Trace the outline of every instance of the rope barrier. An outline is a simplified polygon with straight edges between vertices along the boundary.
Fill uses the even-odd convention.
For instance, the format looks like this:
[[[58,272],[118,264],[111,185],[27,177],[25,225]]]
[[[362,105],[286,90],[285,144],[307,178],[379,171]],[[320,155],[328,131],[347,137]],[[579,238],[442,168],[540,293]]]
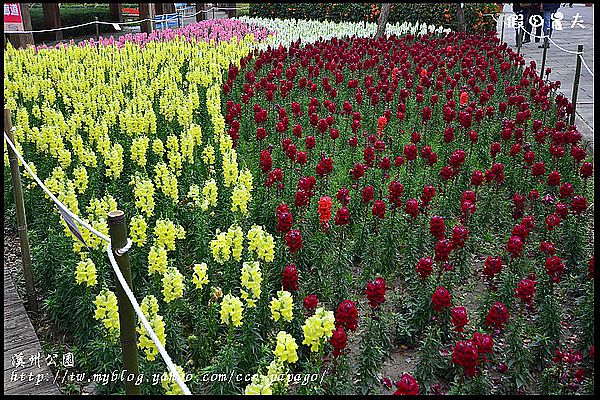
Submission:
[[[579,56],[581,59],[582,63],[587,70],[590,74],[592,77],[593,79],[594,75],[594,74],[590,69],[584,59],[582,55],[579,55]]]
[[[82,24],[65,27],[56,28],[39,30],[21,31],[7,31],[3,33],[10,34],[28,34],[49,32],[65,30],[72,29],[94,24],[113,25],[129,25],[136,24],[148,21],[164,22],[160,20],[156,20],[156,18],[145,18],[147,19],[124,22],[116,22],[94,21],[87,22]],[[211,12],[215,10],[245,10],[250,8],[248,7],[212,7],[207,10],[201,10],[195,13],[183,18],[190,18],[195,16],[201,13],[207,13]],[[162,14],[165,15],[176,15],[174,14]]]
[[[107,252],[111,265],[122,287],[146,331],[154,343],[162,357],[167,367],[184,394],[189,395],[191,394],[187,386],[177,370],[170,357],[154,332],[140,308],[138,303],[131,289],[125,280],[118,266],[114,257],[110,238],[95,229],[67,208],[61,201],[57,199],[36,175],[12,142],[4,130],[4,138],[24,167],[40,187],[53,201],[59,210],[63,212],[86,228],[92,233],[108,243]],[[131,239],[127,237],[127,244],[122,248],[113,251],[119,257],[128,252],[132,245]],[[16,130],[13,126],[12,131]]]

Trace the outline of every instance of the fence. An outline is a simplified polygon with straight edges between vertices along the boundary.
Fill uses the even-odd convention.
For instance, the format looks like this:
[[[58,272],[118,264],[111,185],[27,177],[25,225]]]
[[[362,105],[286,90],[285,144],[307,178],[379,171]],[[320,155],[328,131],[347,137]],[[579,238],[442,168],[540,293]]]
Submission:
[[[76,236],[81,237],[73,220],[90,231],[94,235],[108,243],[106,250],[110,263],[119,282],[120,286],[148,334],[154,343],[173,377],[183,393],[187,395],[191,394],[187,386],[177,370],[169,355],[155,333],[141,310],[128,282],[132,278],[126,279],[123,273],[130,275],[127,258],[119,263],[115,257],[115,254],[121,260],[131,248],[132,242],[130,238],[126,237],[126,232],[124,224],[124,214],[119,211],[109,213],[108,219],[111,226],[111,237],[105,235],[95,229],[77,215],[72,212],[44,185],[18,151],[10,137],[5,130],[4,138],[10,149],[37,184],[50,198],[55,204],[66,223]],[[125,346],[130,345],[123,340],[124,335],[132,335],[135,339],[135,322],[132,317],[128,324],[120,324],[123,351],[125,363],[133,361],[127,359]],[[128,385],[127,390],[128,394],[139,394],[139,387]],[[122,220],[121,235],[113,234],[115,224],[119,224]],[[127,243],[122,247],[113,249],[113,243],[119,239]],[[137,358],[134,363],[133,372],[137,374]],[[126,269],[122,273],[120,265],[126,262]],[[119,300],[119,311],[121,315],[122,302]],[[14,131],[14,127],[6,126],[10,131]],[[18,163],[15,168],[18,175]],[[137,340],[132,344],[137,347]],[[11,114],[6,109],[5,114]],[[137,356],[137,348],[134,355]]]

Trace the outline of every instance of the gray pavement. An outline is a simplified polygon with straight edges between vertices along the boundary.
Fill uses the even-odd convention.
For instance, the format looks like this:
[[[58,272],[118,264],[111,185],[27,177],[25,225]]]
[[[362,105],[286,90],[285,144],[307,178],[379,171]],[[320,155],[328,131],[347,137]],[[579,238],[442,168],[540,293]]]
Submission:
[[[593,14],[594,6],[587,7],[583,4],[573,4],[572,8],[565,6],[558,10],[564,14],[562,31],[554,30],[551,37],[559,46],[567,50],[575,52],[579,44],[584,45],[583,57],[590,70],[594,73],[594,21]],[[575,124],[584,137],[584,141],[589,141],[590,150],[593,151],[594,111],[594,78],[582,64],[577,103]],[[577,56],[563,51],[551,43],[547,53],[546,66],[552,69],[549,79],[553,81],[558,80],[562,82],[560,90],[567,98],[572,99],[573,83],[575,78],[576,60]],[[543,49],[537,47],[541,43],[535,43],[532,37],[531,42],[523,44],[521,48],[521,53],[524,57],[528,66],[530,60],[535,60],[539,71],[541,64]],[[504,32],[504,41],[516,51],[516,29],[505,27]],[[577,25],[571,27],[577,12],[582,17],[578,20],[583,22],[584,28]],[[512,3],[505,3],[504,8],[505,17],[512,14]],[[500,37],[502,24],[500,19],[497,26]]]

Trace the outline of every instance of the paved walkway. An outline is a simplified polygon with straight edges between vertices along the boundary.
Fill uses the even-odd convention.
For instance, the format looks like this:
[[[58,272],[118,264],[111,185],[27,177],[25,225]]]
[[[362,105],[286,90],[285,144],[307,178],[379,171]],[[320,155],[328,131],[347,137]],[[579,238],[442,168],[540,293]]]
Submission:
[[[564,14],[562,31],[555,30],[552,34],[552,39],[561,47],[570,51],[577,51],[578,44],[582,44],[584,48],[583,58],[592,72],[594,72],[594,21],[593,14],[594,6],[588,7],[582,4],[573,4],[572,8],[565,6],[558,10]],[[585,141],[590,141],[590,148],[593,153],[594,131],[594,79],[582,64],[577,102],[575,123],[582,134]],[[549,80],[561,80],[561,86],[560,90],[567,98],[572,99],[573,82],[575,77],[576,55],[567,53],[559,49],[551,43],[547,53],[546,66],[552,69]],[[541,63],[543,49],[537,47],[540,43],[535,43],[533,39],[530,43],[523,44],[521,51],[528,65],[530,60],[535,60],[539,71]],[[504,41],[516,50],[516,31],[512,28],[504,28]],[[572,22],[578,12],[585,28],[578,26],[571,28]],[[505,15],[512,15],[512,3],[505,3],[504,8]],[[499,20],[498,25],[499,36],[502,24]]]
[[[46,363],[46,358],[27,313],[13,283],[12,279],[5,265],[4,270],[4,395],[48,395],[61,393],[56,385],[54,376]]]

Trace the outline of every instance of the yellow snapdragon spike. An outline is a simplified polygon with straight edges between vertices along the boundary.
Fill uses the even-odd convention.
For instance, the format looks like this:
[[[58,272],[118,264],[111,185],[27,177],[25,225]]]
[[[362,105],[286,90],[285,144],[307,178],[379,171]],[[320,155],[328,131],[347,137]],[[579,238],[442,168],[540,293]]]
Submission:
[[[318,352],[320,348],[333,334],[335,318],[332,311],[326,311],[322,308],[317,308],[314,315],[308,318],[303,326],[304,338],[302,343],[310,346],[312,352]]]
[[[289,334],[284,331],[280,331],[277,335],[277,341],[275,350],[273,352],[274,355],[278,357],[281,362],[295,363],[298,359],[297,351],[298,347],[296,343],[294,338]]]
[[[277,321],[281,318],[289,322],[293,319],[293,299],[290,292],[286,291],[282,290],[282,291],[277,292],[277,297],[272,299],[270,304],[271,316],[274,321]]]
[[[242,325],[242,319],[243,305],[240,299],[230,294],[228,294],[223,297],[221,304],[221,309],[220,313],[221,319],[221,323],[226,324],[232,323],[234,327],[238,327]]]

